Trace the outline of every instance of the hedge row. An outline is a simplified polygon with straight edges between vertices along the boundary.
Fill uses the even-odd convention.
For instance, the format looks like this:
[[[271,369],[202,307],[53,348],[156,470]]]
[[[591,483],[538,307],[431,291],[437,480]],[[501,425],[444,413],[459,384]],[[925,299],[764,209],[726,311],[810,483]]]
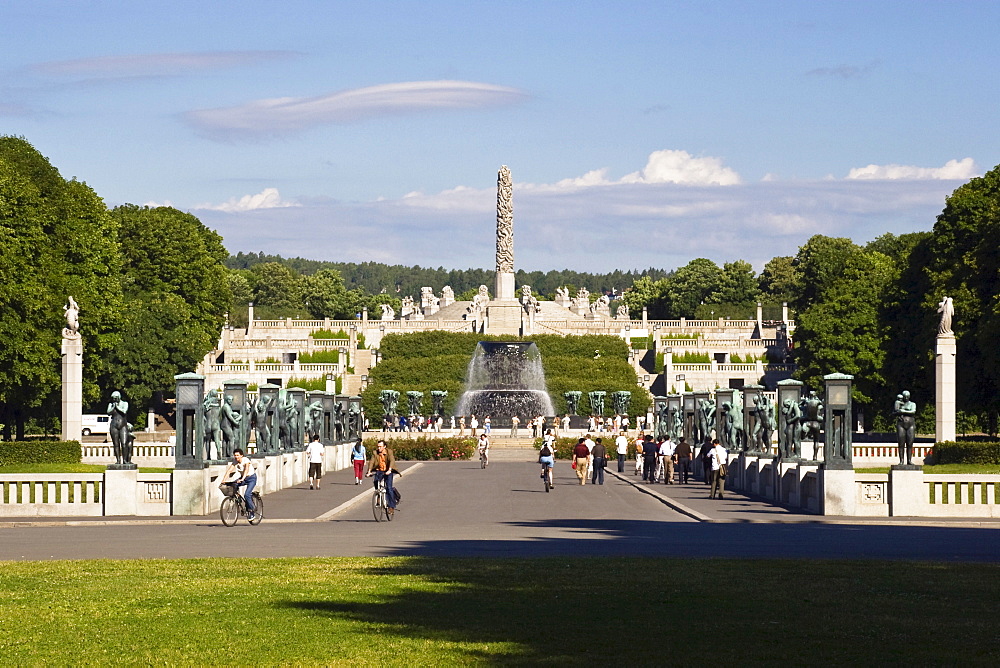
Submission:
[[[941,442],[934,445],[933,456],[935,464],[1000,464],[1000,442]]]
[[[82,450],[79,441],[31,441],[29,442],[8,442],[0,443],[0,466],[13,466],[27,464],[67,463],[80,463],[82,459]]]
[[[455,460],[470,459],[476,449],[476,440],[470,438],[448,437],[424,437],[413,439],[388,437],[384,439],[372,438],[365,439],[364,443],[369,459],[375,450],[378,440],[385,440],[388,447],[393,450],[395,458],[401,460]]]

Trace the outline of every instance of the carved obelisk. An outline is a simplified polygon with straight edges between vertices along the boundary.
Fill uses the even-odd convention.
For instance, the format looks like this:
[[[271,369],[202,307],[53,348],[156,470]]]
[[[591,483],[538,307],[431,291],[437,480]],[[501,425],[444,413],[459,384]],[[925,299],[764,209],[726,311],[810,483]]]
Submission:
[[[513,251],[513,210],[511,174],[507,166],[502,166],[498,173],[497,190],[496,263],[495,296],[487,305],[484,332],[489,334],[516,335],[521,334],[521,305],[515,296],[515,281]]]
[[[505,164],[498,172],[497,191],[496,262],[495,300],[501,302],[516,302],[515,295],[515,282],[513,248],[513,216],[512,183],[510,171]]]

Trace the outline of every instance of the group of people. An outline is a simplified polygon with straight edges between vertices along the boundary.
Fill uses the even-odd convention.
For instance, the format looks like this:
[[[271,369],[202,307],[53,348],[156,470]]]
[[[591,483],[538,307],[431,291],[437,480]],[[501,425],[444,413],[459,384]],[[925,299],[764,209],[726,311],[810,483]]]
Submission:
[[[662,479],[665,484],[675,484],[675,469],[678,483],[688,484],[693,472],[694,451],[684,438],[680,438],[676,443],[668,437],[662,436],[656,441],[652,435],[640,433],[635,442],[636,452],[635,475],[641,475],[644,482],[651,485]],[[710,487],[710,498],[723,498],[725,486],[724,478],[727,474],[728,452],[720,443],[718,439],[706,439],[697,457],[702,461],[703,470],[706,472],[705,481]],[[616,439],[619,455],[619,472],[623,472],[625,456],[628,445],[627,440],[620,437]]]

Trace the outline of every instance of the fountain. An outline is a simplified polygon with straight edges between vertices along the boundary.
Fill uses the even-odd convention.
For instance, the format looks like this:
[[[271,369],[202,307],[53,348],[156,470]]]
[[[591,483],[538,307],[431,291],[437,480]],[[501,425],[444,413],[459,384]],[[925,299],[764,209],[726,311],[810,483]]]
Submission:
[[[480,420],[489,415],[494,426],[507,426],[515,414],[523,421],[538,416],[552,416],[555,412],[547,390],[540,352],[536,344],[531,342],[481,342],[477,346],[467,370],[465,391],[462,395],[455,410],[455,415],[476,415]]]

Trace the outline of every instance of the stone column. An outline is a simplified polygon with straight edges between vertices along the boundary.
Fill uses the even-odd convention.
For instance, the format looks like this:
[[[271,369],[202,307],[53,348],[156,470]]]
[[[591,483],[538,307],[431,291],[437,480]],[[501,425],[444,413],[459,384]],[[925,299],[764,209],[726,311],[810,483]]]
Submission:
[[[515,301],[514,277],[512,178],[508,167],[504,164],[498,172],[497,193],[496,265],[495,300],[502,302],[509,301]]]
[[[68,330],[64,330],[61,349],[62,359],[62,379],[61,436],[62,440],[80,440],[82,436],[82,394],[83,348],[82,339],[79,334],[75,332],[68,334]]]
[[[955,336],[951,333],[938,335],[936,341],[935,384],[935,437],[937,442],[948,441],[954,441],[956,437],[956,384],[955,380],[956,354],[957,345]]]

